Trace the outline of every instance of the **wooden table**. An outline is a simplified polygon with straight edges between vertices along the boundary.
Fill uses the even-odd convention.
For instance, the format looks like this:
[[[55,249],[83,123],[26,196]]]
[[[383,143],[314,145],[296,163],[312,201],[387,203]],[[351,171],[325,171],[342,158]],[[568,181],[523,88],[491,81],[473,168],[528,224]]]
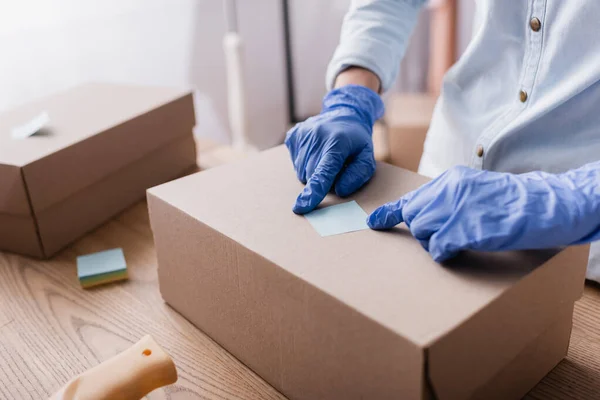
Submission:
[[[160,295],[157,282],[157,265],[146,206],[145,202],[134,206],[103,226],[79,240],[50,261],[37,261],[15,255],[0,253],[0,399],[44,399],[51,395],[72,377],[125,349],[146,334],[151,334],[175,360],[179,374],[178,383],[151,393],[148,399],[280,399],[284,397],[164,303]],[[600,290],[594,286],[587,286],[583,297],[576,305],[574,325],[569,354],[526,398],[531,399],[600,399]],[[86,290],[80,288],[76,273],[75,256],[122,246],[127,260],[130,280]],[[210,146],[202,145],[200,151],[210,151]]]

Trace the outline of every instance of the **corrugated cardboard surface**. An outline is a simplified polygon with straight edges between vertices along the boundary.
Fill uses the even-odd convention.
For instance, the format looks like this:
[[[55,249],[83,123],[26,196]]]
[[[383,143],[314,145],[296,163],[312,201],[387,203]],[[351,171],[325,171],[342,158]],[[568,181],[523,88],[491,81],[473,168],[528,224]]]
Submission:
[[[565,304],[571,304],[580,295],[583,284],[586,248],[573,248],[552,258],[556,252],[519,252],[464,256],[445,267],[435,263],[403,226],[388,232],[361,231],[322,239],[304,218],[293,214],[290,209],[302,186],[297,180],[286,150],[282,146],[236,164],[197,174],[150,190],[151,219],[157,245],[161,291],[167,302],[291,398],[394,398],[422,398],[424,392],[425,356],[430,356],[427,366],[435,393],[441,399],[473,394],[553,323],[549,312]],[[368,213],[384,202],[395,199],[425,182],[424,177],[381,163],[373,180],[353,197]],[[463,382],[466,387],[459,390],[446,379],[455,368],[463,373],[475,371],[474,377]],[[346,201],[329,196],[324,205]],[[519,326],[527,333],[523,336],[515,335]],[[477,362],[484,362],[481,373],[476,371]],[[569,274],[561,285],[557,276]],[[541,292],[547,288],[552,298]],[[514,309],[518,302],[523,310]]]
[[[475,400],[494,400],[521,399],[531,388],[532,382],[538,382],[566,356],[568,349],[572,325],[573,305],[555,310],[556,319],[549,327],[533,340],[491,379],[482,386],[478,388],[471,398]]]
[[[0,161],[0,214],[9,214],[23,216],[28,216],[32,214],[29,204],[26,190],[22,175],[22,170],[18,167],[10,165],[2,165],[1,160]]]
[[[38,226],[46,255],[51,256],[70,242],[86,233],[120,212],[125,208],[134,204],[144,198],[146,189],[153,186],[181,176],[190,171],[196,164],[195,140],[190,132],[178,140],[153,152],[141,159],[108,176],[91,186],[48,209],[43,211],[37,215]]]
[[[36,228],[35,222],[33,216],[23,216],[7,214],[0,214],[0,251],[10,251],[38,258],[42,258],[44,255]]]
[[[0,163],[18,166],[23,166],[54,154],[61,150],[92,137],[109,129],[130,121],[153,110],[190,94],[189,90],[104,83],[90,83],[75,87],[6,111],[0,114]],[[9,132],[12,128],[26,122],[43,111],[48,111],[50,122],[40,135],[35,135],[27,140],[13,140]],[[182,113],[180,117],[188,129],[192,127],[189,114]],[[170,132],[164,132],[166,136]]]
[[[589,246],[567,248],[512,286],[504,295],[431,345],[429,351],[429,374],[435,391],[441,399],[470,398],[481,382],[487,382],[520,351],[528,345],[557,319],[557,309],[572,308],[573,302],[581,296],[585,277],[585,269],[580,266],[587,264],[588,250]],[[485,263],[488,257],[481,254],[471,253],[469,259],[476,265]],[[488,268],[493,267],[499,272],[507,266],[487,264]],[[544,252],[522,252],[535,258]],[[460,359],[456,359],[457,354],[461,355]]]
[[[149,201],[159,261],[159,277],[162,295],[170,305],[282,392],[291,398],[320,399],[387,398],[388,394],[401,391],[409,398],[418,398],[424,384],[422,373],[424,358],[420,349],[330,296],[247,249],[237,246],[225,236],[190,218],[182,212],[168,207],[162,201],[150,195]]]
[[[0,215],[22,230],[22,237],[29,236],[29,223],[11,217],[29,215],[37,226],[44,254],[51,254],[142,197],[146,188],[177,176],[195,164],[192,130],[195,123],[192,94],[187,90],[101,83],[82,85],[16,108],[0,115],[0,184]],[[48,112],[50,122],[39,133],[24,140],[12,140],[10,133],[11,128],[22,124],[42,112]],[[37,256],[39,252],[22,251],[32,245],[16,237],[8,241],[1,238],[0,248]]]
[[[19,253],[37,257],[43,257],[43,252],[37,231],[35,220],[31,209],[26,187],[23,179],[21,167],[0,164],[0,250],[14,251]]]
[[[166,88],[153,88],[105,84],[87,84],[34,103],[29,104],[0,116],[0,121],[5,118],[0,127],[0,163],[22,166],[34,211],[40,212],[112,173],[141,158],[146,154],[176,139],[178,135],[189,135],[194,125],[193,103],[190,92]],[[50,115],[50,122],[41,135],[35,135],[25,140],[12,140],[8,132],[12,124],[17,121],[20,115],[36,114],[44,110]]]

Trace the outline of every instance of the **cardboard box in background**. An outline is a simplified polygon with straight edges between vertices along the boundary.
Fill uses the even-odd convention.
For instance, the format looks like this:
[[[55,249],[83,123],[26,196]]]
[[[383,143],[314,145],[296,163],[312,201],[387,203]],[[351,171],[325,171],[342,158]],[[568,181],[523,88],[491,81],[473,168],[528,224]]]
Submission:
[[[404,227],[384,232],[367,230],[322,238],[303,217],[291,213],[292,204],[303,186],[297,180],[286,149],[279,147],[232,164],[196,174],[148,190],[151,223],[157,249],[161,295],[170,305],[290,399],[512,399],[519,399],[567,354],[574,302],[582,293],[589,247],[572,247],[564,250],[494,253],[466,253],[447,266],[437,264]],[[372,182],[352,197],[368,212],[427,182],[422,176],[380,162]],[[329,195],[324,206],[345,201]]]
[[[106,84],[86,84],[0,114],[0,249],[41,258],[50,256],[71,242],[134,203],[144,198],[146,189],[180,176],[196,165],[195,145],[192,129],[195,124],[192,94],[186,90]],[[37,134],[21,141],[11,138],[11,130],[45,111],[49,114],[50,123]]]
[[[382,120],[377,120],[373,126],[372,137],[374,150],[374,154],[375,160],[389,162],[389,148],[388,135],[387,128],[385,124]]]
[[[393,94],[386,102],[386,112],[384,118],[387,130],[388,159],[391,164],[416,172],[418,168],[423,151],[424,142],[430,123],[437,98],[427,93]]]

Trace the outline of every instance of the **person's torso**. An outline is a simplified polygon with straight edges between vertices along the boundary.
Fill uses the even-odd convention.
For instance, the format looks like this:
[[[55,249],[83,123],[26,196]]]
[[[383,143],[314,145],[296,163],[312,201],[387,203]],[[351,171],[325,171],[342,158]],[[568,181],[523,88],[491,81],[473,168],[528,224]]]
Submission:
[[[600,23],[600,0],[526,0],[521,1],[479,0],[472,42],[457,64],[447,73],[426,141],[419,172],[433,178],[453,165],[465,165],[475,168],[515,173],[539,170],[556,173],[579,167],[590,162],[600,160]],[[600,243],[593,243],[591,249],[587,277],[600,282]]]
[[[561,172],[600,159],[600,4],[599,0],[529,0],[525,1],[479,0],[472,42],[457,64],[447,73],[426,141],[420,172],[432,177],[457,164],[490,170],[518,173],[534,170]]]

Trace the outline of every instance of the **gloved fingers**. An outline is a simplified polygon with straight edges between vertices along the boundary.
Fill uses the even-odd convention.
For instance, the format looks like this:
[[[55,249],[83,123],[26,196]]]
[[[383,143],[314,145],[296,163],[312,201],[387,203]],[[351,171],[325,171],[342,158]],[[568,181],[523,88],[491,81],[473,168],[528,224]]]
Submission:
[[[442,262],[455,256],[462,250],[475,249],[472,245],[468,236],[468,232],[461,228],[460,221],[449,221],[433,234],[431,236],[429,240],[429,252],[435,262]]]
[[[427,240],[444,226],[456,211],[453,200],[453,191],[434,183],[429,186],[423,186],[413,197],[410,203],[405,206],[403,212],[403,217],[413,236],[419,240]]]
[[[365,146],[357,155],[342,171],[335,184],[335,190],[337,195],[341,197],[345,197],[355,192],[366,183],[367,183],[374,174],[376,165],[372,148],[371,146]]]
[[[410,201],[405,206],[403,210],[403,218],[406,225],[412,228],[413,220],[418,216],[433,213],[438,216],[442,213],[446,212],[447,208],[455,194],[452,185],[448,185],[447,178],[447,173],[445,173],[421,186],[413,192]],[[428,235],[420,235],[425,237]]]
[[[429,210],[426,208],[414,217],[410,223],[410,230],[413,236],[419,240],[429,240],[433,234],[439,230],[446,221],[445,215],[441,213],[436,213],[435,210]]]
[[[434,261],[438,262],[442,262],[454,257],[460,252],[460,248],[443,244],[441,242],[436,236],[436,234],[434,234],[429,241],[429,246],[428,250],[430,254]]]
[[[298,123],[288,131],[285,138],[284,142],[289,152],[293,162],[296,164],[296,160],[298,160],[299,156],[298,152],[300,151],[300,147],[298,141],[298,136],[300,136],[303,123]]]
[[[298,135],[300,134],[299,130],[302,128],[302,123],[298,123],[286,133],[286,137],[284,142],[287,148],[291,158],[298,180],[305,184],[306,184],[306,169],[305,167],[306,157],[301,155],[300,147],[298,144]]]
[[[307,183],[309,178],[314,175],[315,172],[317,168],[321,161],[320,152],[319,153],[313,154],[309,157],[307,159],[304,164],[303,171],[304,169],[304,178],[306,178],[302,181],[305,185]]]
[[[388,203],[381,206],[372,212],[367,219],[367,223],[370,228],[378,230],[389,229],[399,224],[404,221],[403,216],[403,208],[407,203],[412,195],[412,192],[404,196],[397,201]]]
[[[388,229],[403,222],[410,228],[412,220],[424,205],[428,204],[430,197],[429,193],[435,193],[435,181],[431,181],[417,189],[404,195],[401,199],[395,202],[388,203],[375,210],[369,217],[367,221],[368,225],[373,229]]]
[[[337,175],[343,167],[345,159],[341,153],[330,151],[323,156],[314,172],[309,178],[305,187],[298,197],[292,211],[297,214],[304,214],[313,210],[325,197],[331,188]]]
[[[419,242],[423,248],[427,251],[429,251],[429,239],[418,239]]]
[[[295,142],[298,129],[299,129],[300,123],[297,123],[296,125],[287,131],[286,136],[284,140],[284,142],[286,146],[290,152],[291,153],[297,146]],[[294,154],[291,155],[294,156]]]
[[[296,174],[297,178],[302,184],[306,184],[307,183],[306,174],[306,168],[304,167],[304,163],[299,160],[293,160],[294,167]]]

